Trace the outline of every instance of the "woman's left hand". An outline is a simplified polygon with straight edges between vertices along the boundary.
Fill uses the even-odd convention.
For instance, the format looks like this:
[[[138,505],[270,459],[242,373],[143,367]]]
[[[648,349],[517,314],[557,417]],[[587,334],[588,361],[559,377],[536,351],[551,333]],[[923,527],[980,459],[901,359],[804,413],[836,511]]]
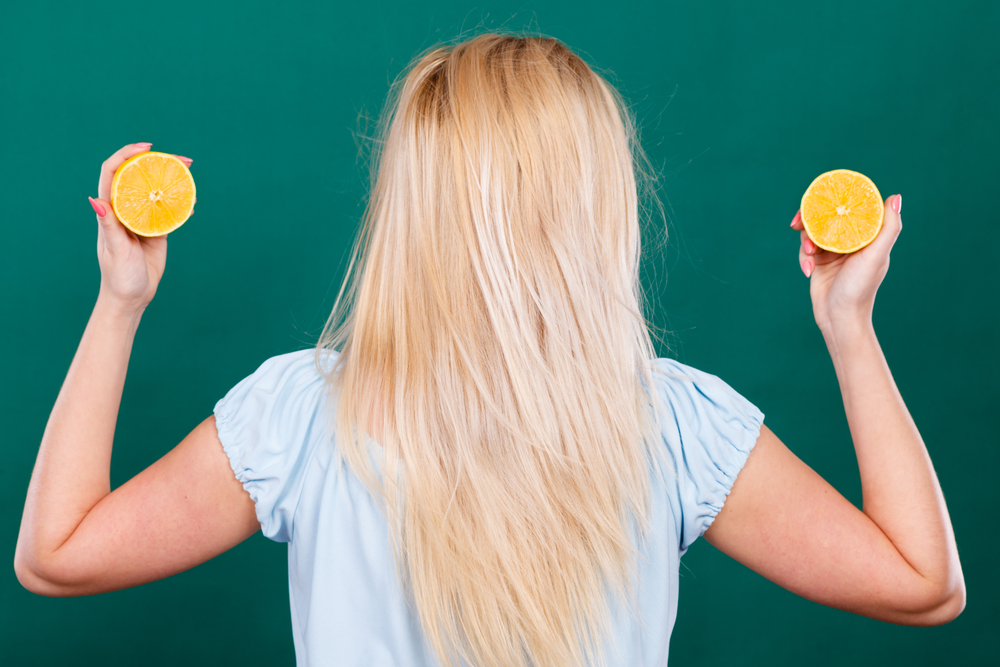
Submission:
[[[152,299],[165,268],[167,245],[167,236],[145,237],[137,235],[126,227],[118,220],[110,203],[111,193],[111,183],[115,173],[127,159],[149,150],[151,143],[129,144],[120,149],[103,163],[99,180],[98,199],[90,199],[99,223],[98,232],[97,253],[101,271],[100,299],[111,302],[111,305],[131,313],[141,313]],[[189,159],[183,158],[186,164],[190,163]]]

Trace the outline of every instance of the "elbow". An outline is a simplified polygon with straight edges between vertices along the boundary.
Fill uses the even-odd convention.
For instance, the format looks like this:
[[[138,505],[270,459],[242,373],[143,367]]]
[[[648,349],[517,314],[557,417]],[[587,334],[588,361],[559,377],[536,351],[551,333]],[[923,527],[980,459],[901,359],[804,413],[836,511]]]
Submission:
[[[919,625],[932,626],[937,626],[946,624],[956,619],[964,610],[966,603],[966,591],[964,579],[960,577],[958,583],[945,595],[941,601],[924,615],[924,621]]]
[[[955,582],[947,586],[939,588],[934,595],[927,597],[925,603],[920,605],[919,609],[908,608],[905,619],[901,624],[926,627],[944,625],[956,619],[964,610],[966,603],[966,589],[964,579],[960,573]]]
[[[25,560],[15,555],[14,564],[14,570],[18,581],[22,587],[31,592],[38,594],[43,587],[41,584],[41,580],[24,561]]]
[[[70,595],[64,587],[46,578],[42,575],[17,552],[14,561],[14,571],[19,583],[27,590],[38,595],[50,597],[66,597]]]

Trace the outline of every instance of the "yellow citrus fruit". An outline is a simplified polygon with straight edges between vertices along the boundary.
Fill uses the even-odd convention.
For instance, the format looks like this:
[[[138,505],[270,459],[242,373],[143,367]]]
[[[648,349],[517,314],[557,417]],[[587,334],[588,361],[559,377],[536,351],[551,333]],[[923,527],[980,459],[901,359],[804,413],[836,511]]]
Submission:
[[[884,205],[881,195],[872,180],[857,172],[845,169],[839,169],[824,173],[814,179],[803,195],[800,209],[803,226],[809,238],[820,248],[838,253],[851,253],[861,249],[873,241],[882,226],[884,214]]]
[[[174,155],[158,152],[146,151],[130,158],[116,171],[111,184],[111,203],[119,222],[138,235],[149,237],[165,235],[181,226],[190,216],[193,211],[196,193],[194,180],[187,166]]]

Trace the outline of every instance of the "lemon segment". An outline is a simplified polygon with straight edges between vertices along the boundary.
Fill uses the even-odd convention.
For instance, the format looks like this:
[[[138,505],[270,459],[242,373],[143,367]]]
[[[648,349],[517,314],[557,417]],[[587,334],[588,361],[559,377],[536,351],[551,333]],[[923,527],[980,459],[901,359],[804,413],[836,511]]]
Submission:
[[[111,183],[111,204],[119,221],[127,228],[139,235],[149,237],[165,235],[181,226],[190,216],[193,211],[196,192],[194,180],[187,166],[174,155],[158,152],[148,151],[129,158],[116,172]]]
[[[880,231],[884,216],[884,205],[881,195],[872,180],[860,173],[845,169],[838,169],[824,173],[814,179],[802,197],[800,209],[803,226],[808,236],[819,248],[843,254],[855,252],[871,243]]]

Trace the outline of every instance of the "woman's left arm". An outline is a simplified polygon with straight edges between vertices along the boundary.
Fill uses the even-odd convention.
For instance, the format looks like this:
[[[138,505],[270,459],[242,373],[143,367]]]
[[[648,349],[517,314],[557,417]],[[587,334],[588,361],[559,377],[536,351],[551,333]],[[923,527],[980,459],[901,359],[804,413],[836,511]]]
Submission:
[[[165,267],[166,237],[140,238],[121,225],[109,203],[111,177],[127,158],[149,149],[147,144],[132,144],[117,152],[103,164],[95,210],[98,214],[98,253],[102,276],[99,297],[46,426],[27,493],[15,555],[15,571],[21,584],[37,594],[56,596],[87,595],[139,585],[186,570],[238,544],[259,529],[253,501],[232,472],[211,416],[200,424],[176,448],[113,493],[110,488],[110,460],[117,416],[133,340],[143,311],[152,298]]]

